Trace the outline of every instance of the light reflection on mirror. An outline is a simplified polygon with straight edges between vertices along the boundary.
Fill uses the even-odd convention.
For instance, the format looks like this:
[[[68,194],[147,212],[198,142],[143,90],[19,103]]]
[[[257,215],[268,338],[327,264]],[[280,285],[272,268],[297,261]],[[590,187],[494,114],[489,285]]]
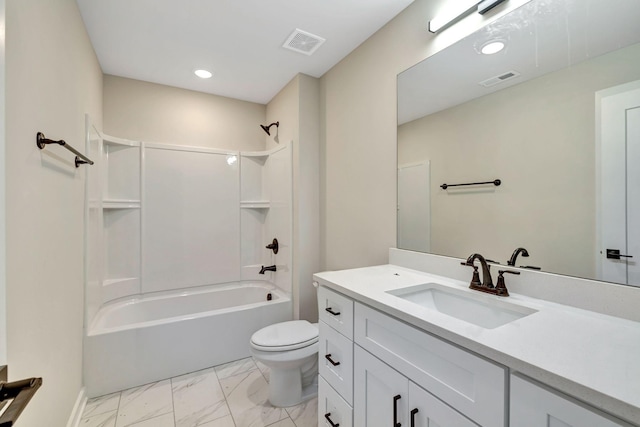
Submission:
[[[534,0],[472,35],[398,75],[398,247],[462,258],[476,251],[504,265],[517,247],[526,247],[531,257],[518,259],[517,266],[527,265],[541,267],[543,271],[629,284],[640,285],[640,223],[633,225],[636,217],[640,222],[640,200],[637,213],[623,202],[615,214],[607,214],[617,200],[634,197],[633,187],[640,186],[640,171],[637,181],[631,181],[640,161],[622,156],[610,174],[602,164],[615,149],[611,143],[600,144],[603,119],[595,107],[612,100],[618,86],[631,83],[623,90],[634,92],[633,81],[640,81],[640,1],[614,0],[603,2],[568,0]],[[506,41],[506,48],[492,55],[480,55],[481,46],[498,39]],[[483,182],[500,179],[503,184],[439,188],[443,184]],[[628,184],[613,179],[603,179],[624,169],[630,180]],[[635,258],[606,258],[608,247]],[[633,129],[623,131],[633,137]],[[622,143],[635,147],[631,140]]]

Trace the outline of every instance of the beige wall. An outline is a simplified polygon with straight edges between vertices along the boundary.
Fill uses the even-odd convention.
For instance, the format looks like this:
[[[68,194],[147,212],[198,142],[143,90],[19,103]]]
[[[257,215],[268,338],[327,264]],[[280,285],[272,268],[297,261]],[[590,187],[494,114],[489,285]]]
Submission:
[[[265,145],[264,133],[259,126],[265,121],[265,105],[172,87],[108,75],[104,75],[104,132],[112,136],[141,141],[248,151],[264,150]]]
[[[273,98],[267,106],[267,123],[279,121],[278,136],[280,143],[293,143],[293,275],[294,318],[317,322],[317,303],[315,289],[312,285],[312,274],[320,270],[320,210],[319,187],[320,89],[319,80],[310,76],[299,74]],[[277,145],[273,136],[267,138],[268,147],[272,148]]]
[[[516,247],[525,246],[531,255],[524,263],[540,266],[546,271],[595,278],[595,91],[637,79],[640,74],[640,44],[530,81],[408,123],[399,128],[398,155],[400,164],[424,160],[431,161],[431,220],[432,228],[431,252],[459,257],[478,252],[504,264]],[[499,190],[443,191],[438,187],[441,183],[468,182],[500,178],[503,183]]]
[[[43,377],[44,384],[20,418],[20,427],[65,426],[82,385],[83,289],[83,231],[85,166],[76,169],[73,164],[74,155],[60,147],[48,147],[41,151],[35,145],[35,134],[40,130],[53,139],[64,139],[71,145],[84,152],[84,113],[90,113],[96,121],[102,117],[102,74],[74,0],[8,0],[6,7],[6,92],[7,266],[8,358],[10,381],[33,376]]]
[[[323,139],[321,197],[323,206],[321,254],[323,269],[337,269],[386,263],[388,259],[388,248],[396,246],[396,77],[398,73],[477,29],[487,20],[491,20],[522,4],[522,0],[510,1],[484,16],[475,14],[436,36],[427,32],[427,22],[445,4],[445,0],[417,0],[404,11],[324,75],[321,82],[323,95],[322,112],[324,130]]]

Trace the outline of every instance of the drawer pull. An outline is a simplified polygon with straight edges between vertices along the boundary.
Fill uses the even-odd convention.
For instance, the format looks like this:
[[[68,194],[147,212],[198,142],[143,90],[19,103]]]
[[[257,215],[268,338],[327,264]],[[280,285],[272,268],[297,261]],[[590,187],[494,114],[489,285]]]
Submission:
[[[339,361],[337,362],[335,361],[331,358],[331,354],[326,354],[325,357],[333,366],[337,366],[341,364],[340,363]]]
[[[329,423],[332,427],[339,427],[340,424],[338,423],[334,423],[331,419],[330,417],[331,413],[326,413],[324,416],[325,418]]]
[[[337,316],[341,314],[340,312],[334,312],[332,309],[332,307],[329,307],[324,310],[335,316]]]
[[[394,427],[401,427],[401,422],[400,424],[397,420],[397,402],[400,398],[401,400],[401,395],[397,395],[393,397],[394,402],[393,413],[393,417]]]
[[[410,412],[411,416],[411,427],[415,427],[415,414],[419,412],[418,408],[415,408]]]

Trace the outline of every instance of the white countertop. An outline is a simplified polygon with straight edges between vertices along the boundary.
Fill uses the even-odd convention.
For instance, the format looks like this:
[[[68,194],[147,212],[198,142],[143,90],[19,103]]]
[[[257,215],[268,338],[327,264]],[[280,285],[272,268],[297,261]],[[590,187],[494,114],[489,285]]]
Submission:
[[[620,418],[640,425],[640,323],[515,294],[507,298],[480,293],[468,289],[468,283],[392,265],[382,265],[357,269],[318,273],[314,277],[320,284],[447,340],[495,361]],[[421,306],[385,292],[387,291],[421,284],[433,282],[467,292],[534,309],[535,313],[493,329],[486,329]],[[506,277],[507,287],[510,277]]]

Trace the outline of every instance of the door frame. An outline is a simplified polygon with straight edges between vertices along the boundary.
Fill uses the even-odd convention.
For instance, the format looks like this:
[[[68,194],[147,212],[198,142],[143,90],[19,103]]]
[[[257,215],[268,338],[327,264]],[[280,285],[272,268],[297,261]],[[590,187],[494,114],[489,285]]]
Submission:
[[[595,211],[596,229],[594,254],[596,262],[595,269],[597,279],[612,282],[603,278],[604,272],[604,264],[606,261],[603,244],[603,206],[605,202],[605,197],[603,193],[602,179],[603,171],[603,142],[604,136],[602,110],[603,99],[623,95],[632,91],[640,90],[640,80],[631,82],[598,91],[595,94],[595,176]]]

